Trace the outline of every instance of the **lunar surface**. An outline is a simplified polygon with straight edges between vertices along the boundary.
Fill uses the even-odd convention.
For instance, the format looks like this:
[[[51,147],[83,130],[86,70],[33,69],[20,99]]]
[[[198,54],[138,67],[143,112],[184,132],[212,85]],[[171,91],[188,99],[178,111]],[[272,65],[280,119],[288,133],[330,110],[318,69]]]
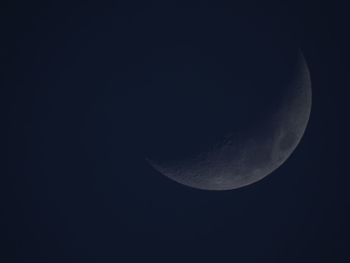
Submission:
[[[292,153],[300,141],[304,133],[310,116],[312,95],[311,92],[311,84],[309,72],[306,62],[302,54],[300,54],[295,72],[293,77],[285,89],[286,91],[278,105],[277,110],[273,112],[265,119],[260,122],[258,126],[242,132],[227,134],[223,140],[219,141],[207,149],[190,158],[179,160],[158,161],[153,159],[147,159],[150,164],[158,171],[176,182],[192,187],[207,190],[227,190],[234,189],[249,185],[262,179],[282,165]]]

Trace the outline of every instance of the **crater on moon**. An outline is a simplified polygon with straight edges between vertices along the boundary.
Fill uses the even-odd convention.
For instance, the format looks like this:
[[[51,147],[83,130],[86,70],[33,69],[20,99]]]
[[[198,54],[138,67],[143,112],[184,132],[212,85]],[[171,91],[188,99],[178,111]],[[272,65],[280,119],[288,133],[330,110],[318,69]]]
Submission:
[[[280,141],[279,146],[282,151],[285,151],[291,148],[295,143],[297,139],[297,136],[292,132],[287,132],[287,133],[283,135]]]

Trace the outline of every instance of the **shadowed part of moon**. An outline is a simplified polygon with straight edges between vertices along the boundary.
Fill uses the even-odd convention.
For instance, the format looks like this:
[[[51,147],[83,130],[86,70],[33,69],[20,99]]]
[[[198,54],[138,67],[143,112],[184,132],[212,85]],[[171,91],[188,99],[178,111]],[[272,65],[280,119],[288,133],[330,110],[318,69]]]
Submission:
[[[302,54],[300,54],[296,71],[294,76],[286,89],[286,93],[283,98],[279,103],[278,109],[274,112],[266,119],[253,129],[247,131],[227,135],[225,140],[221,141],[215,145],[191,158],[178,161],[166,161],[148,160],[149,163],[157,170],[166,176],[180,183],[191,187],[208,190],[226,190],[238,188],[251,184],[260,180],[275,170],[286,161],[296,147],[303,135],[308,122],[311,109],[311,82],[308,67]]]

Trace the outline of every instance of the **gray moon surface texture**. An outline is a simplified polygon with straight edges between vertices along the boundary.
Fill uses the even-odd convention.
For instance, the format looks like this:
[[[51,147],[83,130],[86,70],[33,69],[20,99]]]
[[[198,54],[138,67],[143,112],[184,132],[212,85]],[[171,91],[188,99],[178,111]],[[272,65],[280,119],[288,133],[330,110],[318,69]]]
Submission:
[[[279,103],[278,110],[274,112],[251,131],[246,131],[242,134],[236,133],[227,135],[223,141],[219,141],[206,150],[193,157],[182,160],[162,162],[148,159],[148,162],[158,171],[169,178],[181,184],[195,188],[206,190],[230,190],[246,186],[261,180],[282,165],[289,157],[295,149],[300,141],[306,128],[310,115],[312,98],[310,74],[304,56],[300,53],[297,66],[293,77],[288,85],[287,91],[283,98]]]

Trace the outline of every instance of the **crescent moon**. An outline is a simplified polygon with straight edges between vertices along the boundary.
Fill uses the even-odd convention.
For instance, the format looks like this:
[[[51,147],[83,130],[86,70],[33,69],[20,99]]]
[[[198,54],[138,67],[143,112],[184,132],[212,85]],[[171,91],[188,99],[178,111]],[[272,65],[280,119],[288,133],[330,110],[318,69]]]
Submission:
[[[246,186],[254,183],[264,178],[283,164],[289,157],[295,149],[300,141],[305,131],[310,115],[312,98],[310,74],[304,56],[300,53],[293,79],[289,83],[284,96],[279,105],[278,110],[260,124],[258,132],[252,130],[241,133],[228,134],[223,141],[217,143],[207,150],[191,158],[185,160],[175,161],[159,162],[155,160],[147,159],[150,165],[167,177],[181,184],[195,188],[206,190],[230,190]]]

